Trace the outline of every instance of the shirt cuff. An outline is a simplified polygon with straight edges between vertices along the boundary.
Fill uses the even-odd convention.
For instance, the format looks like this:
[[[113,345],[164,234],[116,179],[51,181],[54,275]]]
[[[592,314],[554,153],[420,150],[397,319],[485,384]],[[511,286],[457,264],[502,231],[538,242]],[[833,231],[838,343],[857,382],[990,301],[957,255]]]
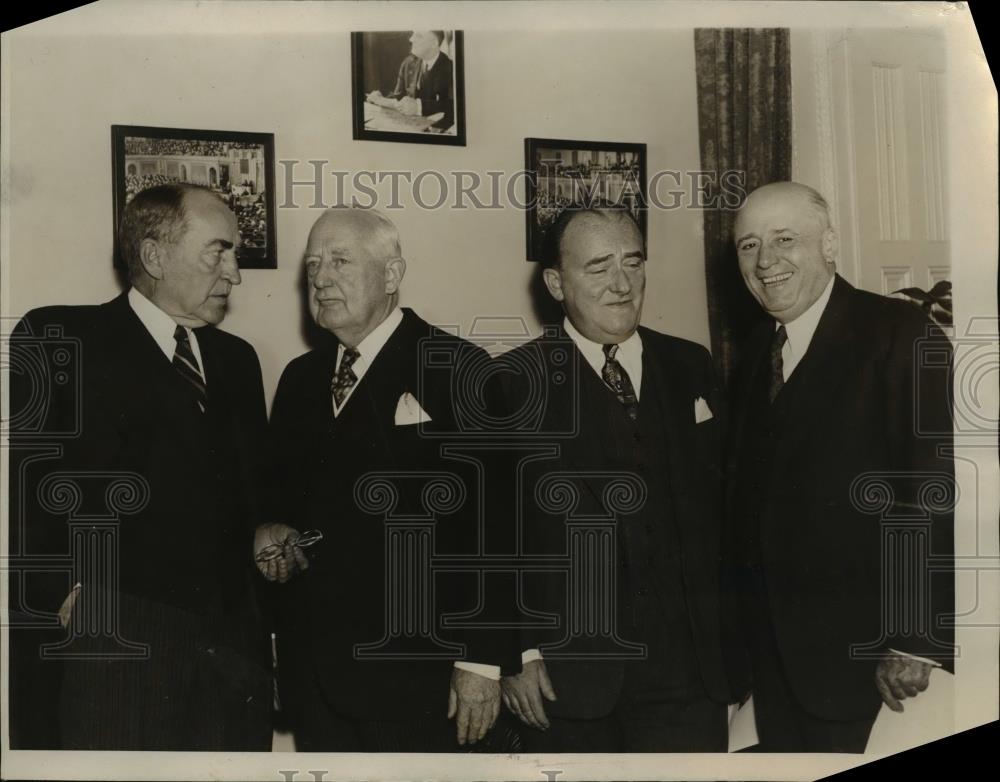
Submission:
[[[534,661],[542,659],[542,655],[539,649],[533,647],[532,649],[524,650],[521,657],[522,665]]]
[[[912,659],[938,668],[942,667],[941,663],[925,658],[890,648],[889,651],[894,654]]]
[[[457,661],[453,664],[455,668],[465,670],[482,676],[489,679],[499,681],[501,677],[501,670],[500,666],[461,661]]]

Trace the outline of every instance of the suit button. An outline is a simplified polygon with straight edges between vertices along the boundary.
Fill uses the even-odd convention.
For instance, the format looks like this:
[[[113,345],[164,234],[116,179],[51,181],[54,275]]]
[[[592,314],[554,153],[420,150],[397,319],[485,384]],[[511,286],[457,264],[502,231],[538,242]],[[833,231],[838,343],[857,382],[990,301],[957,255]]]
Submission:
[[[641,440],[641,436],[639,432],[635,431],[634,433],[633,431],[633,438],[636,442]]]
[[[652,533],[654,528],[652,524],[647,523],[646,525],[645,523],[645,529],[647,533]]]
[[[640,462],[637,466],[638,471],[644,473],[646,468],[644,464]]]

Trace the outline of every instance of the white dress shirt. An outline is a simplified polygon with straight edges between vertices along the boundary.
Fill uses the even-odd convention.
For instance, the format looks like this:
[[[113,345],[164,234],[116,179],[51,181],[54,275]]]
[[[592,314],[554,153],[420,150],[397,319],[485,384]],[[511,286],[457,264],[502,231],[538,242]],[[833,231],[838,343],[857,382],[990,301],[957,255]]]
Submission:
[[[178,324],[166,313],[135,288],[129,290],[127,297],[130,306],[166,357],[172,363],[176,348],[175,331]],[[184,326],[194,355],[198,362],[200,372],[207,385],[207,379],[198,341],[193,329]]]
[[[822,315],[828,303],[831,294],[835,276],[831,276],[830,280],[819,297],[808,309],[795,319],[785,324],[787,339],[782,348],[782,365],[783,379],[787,382],[789,378],[806,353],[817,328]],[[775,321],[775,331],[782,325]]]

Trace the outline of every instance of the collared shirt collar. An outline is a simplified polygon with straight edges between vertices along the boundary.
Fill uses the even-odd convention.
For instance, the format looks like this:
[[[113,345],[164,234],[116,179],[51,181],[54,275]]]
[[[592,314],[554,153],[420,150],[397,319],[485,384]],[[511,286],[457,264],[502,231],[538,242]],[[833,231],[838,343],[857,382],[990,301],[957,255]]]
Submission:
[[[168,315],[137,289],[133,287],[128,291],[127,299],[130,306],[166,357],[172,362],[176,348],[175,333],[178,324]],[[197,337],[195,331],[185,326],[192,349],[204,377],[204,365]]]
[[[335,414],[339,412],[347,403],[363,377],[387,342],[403,320],[403,314],[400,307],[396,306],[390,314],[358,344],[357,349],[360,355],[351,367],[357,380],[345,397],[343,402],[338,408],[334,402]],[[336,365],[339,369],[345,348],[341,343],[338,347]]]
[[[806,311],[789,323],[784,324],[788,338],[782,351],[783,374],[786,381],[807,351],[829,300],[836,275],[833,275],[819,297]],[[782,324],[775,322],[775,331]]]
[[[642,367],[642,341],[637,330],[632,335],[619,344],[619,348],[615,357],[628,375],[631,381],[638,400],[641,393]],[[605,362],[605,356],[602,344],[595,342],[584,336],[576,329],[568,318],[564,318],[563,327],[567,334],[574,342],[587,362],[601,378]]]
[[[429,72],[434,66],[440,57],[442,52],[439,50],[432,61],[427,61],[422,59],[424,73]]]

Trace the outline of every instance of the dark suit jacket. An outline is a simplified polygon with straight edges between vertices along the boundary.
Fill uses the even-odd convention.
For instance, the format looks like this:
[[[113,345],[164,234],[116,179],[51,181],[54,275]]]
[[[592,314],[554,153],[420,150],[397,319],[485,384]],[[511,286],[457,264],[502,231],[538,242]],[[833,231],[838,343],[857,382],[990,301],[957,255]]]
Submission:
[[[439,565],[421,586],[407,579],[397,590],[398,569],[387,565],[407,559],[405,553],[387,554],[387,518],[433,526],[433,539],[424,541],[429,556],[474,557],[481,540],[481,476],[475,465],[441,454],[449,433],[456,431],[455,400],[464,385],[467,368],[486,365],[489,357],[481,349],[432,327],[406,307],[401,322],[359,382],[340,414],[334,418],[330,388],[336,364],[337,346],[335,339],[291,362],[282,375],[272,409],[271,424],[278,465],[280,508],[285,521],[299,529],[314,528],[324,531],[325,539],[313,549],[314,557],[309,571],[280,586],[279,677],[283,702],[294,711],[300,688],[320,686],[328,702],[342,715],[357,719],[414,719],[445,714],[452,661],[459,659],[508,667],[516,664],[516,638],[508,632],[504,643],[489,631],[465,631],[443,625],[444,614],[476,611],[481,588],[476,574],[443,573]],[[425,625],[415,626],[409,639],[391,634],[389,612],[406,610],[400,601],[423,600]],[[397,405],[409,392],[431,419],[427,424],[395,425]],[[457,491],[454,502],[429,489],[442,478]],[[355,656],[355,645],[378,646],[383,659]],[[358,481],[376,473],[386,489],[364,488]],[[378,506],[377,500],[398,491],[398,502]]]
[[[665,552],[674,567],[681,568],[684,600],[704,691],[713,699],[725,704],[730,698],[720,643],[721,425],[723,409],[709,354],[701,346],[642,327],[638,330],[643,344],[641,406],[661,405],[663,431],[643,431],[651,447],[665,451],[668,475],[642,475],[645,481],[666,481],[681,551]],[[535,441],[558,447],[557,456],[527,464],[522,481],[524,553],[535,556],[566,555],[566,514],[546,510],[538,500],[537,482],[553,472],[567,473],[579,500],[572,516],[606,515],[605,480],[595,474],[606,462],[599,430],[608,425],[601,411],[581,409],[581,378],[600,380],[562,329],[555,335],[541,337],[496,359],[508,366],[503,374],[508,412],[539,410],[530,427],[546,434]],[[615,660],[550,659],[545,662],[559,699],[546,705],[547,712],[570,718],[602,717],[613,708],[622,688],[623,664]],[[558,641],[567,630],[565,573],[541,572],[524,576],[523,608],[528,612],[521,645],[526,649]],[[716,417],[696,424],[695,399],[704,398]],[[547,629],[538,622],[539,613],[560,616],[560,627]],[[660,571],[653,576],[667,588],[669,574]],[[661,389],[661,399],[654,398],[650,389],[655,385]]]
[[[12,360],[26,371],[11,373],[11,409],[25,411],[12,422],[14,451],[31,457],[39,447],[52,449],[39,460],[12,459],[12,547],[25,554],[67,556],[70,551],[68,520],[87,518],[118,521],[117,591],[119,595],[118,635],[126,641],[151,644],[149,661],[135,664],[149,672],[148,690],[134,702],[114,701],[121,693],[110,691],[88,720],[101,723],[100,708],[138,720],[152,700],[187,697],[172,687],[194,663],[194,645],[218,642],[232,652],[231,671],[242,666],[246,692],[266,692],[264,640],[253,596],[252,532],[261,517],[267,415],[259,365],[251,345],[211,326],[196,330],[208,386],[210,414],[198,414],[190,388],[159,348],[122,295],[100,306],[48,307],[32,311],[20,323],[11,342]],[[12,609],[25,613],[56,612],[78,574],[54,571],[28,575],[12,593]],[[78,501],[62,505],[46,480],[59,472],[78,487]],[[86,611],[100,600],[104,587],[85,578],[76,611]],[[83,660],[67,664],[76,685],[86,680]],[[66,634],[56,626],[48,631],[53,642]],[[267,730],[266,694],[260,725]],[[92,652],[99,638],[80,641]],[[170,672],[153,673],[159,664],[172,668]],[[123,476],[129,487],[114,487]]]
[[[948,339],[913,305],[855,289],[838,276],[810,346],[781,393],[791,392],[763,497],[739,496],[740,479],[753,457],[743,439],[749,425],[751,391],[769,369],[768,348],[775,327],[770,322],[752,336],[737,389],[729,469],[729,539],[736,541],[752,522],[753,508],[759,509],[759,548],[774,634],[788,683],[803,708],[823,719],[861,719],[877,708],[879,697],[873,682],[874,658],[851,660],[850,645],[874,644],[874,652],[890,647],[952,665],[952,630],[944,624],[953,610],[953,513],[947,498],[939,510],[927,514],[928,503],[918,490],[924,477],[939,481],[948,497],[953,479],[953,460],[939,451],[952,445],[949,370],[951,349]],[[918,616],[892,617],[887,625],[882,618],[884,576],[900,587],[899,572],[885,569],[909,560],[897,550],[884,548],[882,517],[892,514],[905,526],[915,515],[929,525],[927,542],[936,569],[926,585],[929,604],[919,606]],[[863,492],[854,482],[870,473],[890,488],[889,503],[880,513],[879,487]],[[918,618],[934,636],[934,641],[922,638],[908,622]],[[743,565],[746,551],[728,551],[733,573]],[[914,610],[916,597],[906,594],[906,610]],[[748,670],[733,675],[746,686]],[[925,562],[920,576],[931,573]]]
[[[421,108],[423,116],[427,116],[440,112],[444,112],[444,118],[434,123],[433,127],[446,129],[455,123],[455,110],[453,88],[454,73],[452,61],[445,53],[441,52],[434,64],[421,81],[415,97],[421,100]]]

